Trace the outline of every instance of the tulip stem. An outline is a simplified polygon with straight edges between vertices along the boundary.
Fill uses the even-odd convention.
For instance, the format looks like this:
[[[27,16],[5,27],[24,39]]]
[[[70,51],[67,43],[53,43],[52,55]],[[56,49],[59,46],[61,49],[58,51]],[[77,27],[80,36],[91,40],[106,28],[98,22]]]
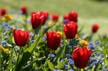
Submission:
[[[84,69],[78,68],[77,67],[77,71],[84,71]]]

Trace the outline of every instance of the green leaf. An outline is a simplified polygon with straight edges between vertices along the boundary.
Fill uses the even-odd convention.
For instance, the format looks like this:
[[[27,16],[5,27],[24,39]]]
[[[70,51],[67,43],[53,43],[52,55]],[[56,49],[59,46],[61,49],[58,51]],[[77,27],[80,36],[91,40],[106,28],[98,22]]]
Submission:
[[[24,53],[24,54],[19,56],[18,64],[16,66],[15,71],[20,71],[22,67],[22,66],[26,65],[26,64],[29,59],[31,55],[29,52],[28,52]]]
[[[58,58],[60,58],[64,57],[65,53],[65,47],[59,47],[55,52]]]
[[[65,62],[66,64],[66,58],[62,63],[59,58],[57,62],[58,63],[56,67],[56,68],[60,69],[64,68]]]
[[[63,68],[65,63],[63,62],[59,62],[59,64],[55,67],[59,69]]]
[[[54,65],[48,60],[47,62],[50,69],[52,71],[54,70]]]

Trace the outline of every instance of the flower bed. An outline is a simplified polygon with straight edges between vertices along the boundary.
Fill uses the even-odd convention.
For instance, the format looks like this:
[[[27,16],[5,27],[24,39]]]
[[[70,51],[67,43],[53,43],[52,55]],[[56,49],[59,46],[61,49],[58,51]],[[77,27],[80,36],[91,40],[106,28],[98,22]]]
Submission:
[[[108,46],[107,42],[108,38],[107,35],[98,35],[96,39],[94,40],[93,38],[94,36],[98,31],[100,27],[99,24],[95,23],[94,24],[89,27],[91,27],[91,31],[89,35],[83,33],[83,27],[81,28],[78,27],[80,26],[78,23],[78,13],[74,11],[72,11],[68,13],[62,17],[62,21],[60,21],[60,16],[57,14],[50,15],[48,12],[44,11],[36,12],[32,12],[30,16],[27,12],[27,8],[26,7],[22,7],[20,13],[16,13],[12,14],[8,13],[6,9],[4,8],[0,10],[0,58],[0,71],[108,71]]]

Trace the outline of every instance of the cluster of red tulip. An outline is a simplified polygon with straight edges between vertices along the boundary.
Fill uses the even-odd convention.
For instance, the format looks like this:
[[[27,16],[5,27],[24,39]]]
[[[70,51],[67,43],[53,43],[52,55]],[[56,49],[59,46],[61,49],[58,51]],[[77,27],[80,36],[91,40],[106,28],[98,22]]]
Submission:
[[[64,25],[64,32],[67,39],[74,39],[77,33],[78,29],[78,23],[77,25],[78,21],[78,16],[77,12],[71,11],[73,12],[70,12],[64,16],[64,19],[66,19],[69,21],[65,24]],[[91,55],[92,51],[90,50],[86,47],[81,47],[83,48],[78,47],[72,52],[72,56],[76,67],[81,68],[87,67],[86,66],[89,60],[89,58]],[[33,29],[35,29],[39,27],[40,25],[44,25],[49,15],[48,12],[40,11],[42,12],[32,12],[31,17],[31,24]],[[59,33],[52,31],[46,33],[47,39],[47,44],[49,49],[54,50],[55,50],[60,46],[61,42],[61,35]],[[27,42],[29,39],[29,32],[20,30],[14,30],[14,38],[16,45],[21,46],[25,46]],[[92,27],[92,32],[95,33],[96,33],[99,28],[99,25],[98,24],[94,24]],[[58,21],[59,17],[59,15],[57,14],[53,14],[52,16],[52,20],[56,22]],[[25,7],[21,9],[23,11],[23,15],[24,14],[28,13],[26,12],[26,8]],[[6,14],[5,10],[2,12],[2,16],[5,12]]]

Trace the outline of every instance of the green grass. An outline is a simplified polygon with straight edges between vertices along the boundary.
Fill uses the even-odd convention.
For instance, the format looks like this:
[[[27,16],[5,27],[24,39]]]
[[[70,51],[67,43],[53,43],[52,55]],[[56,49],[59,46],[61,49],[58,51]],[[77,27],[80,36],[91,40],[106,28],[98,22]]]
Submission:
[[[80,26],[84,25],[85,26],[84,31],[88,32],[89,30],[90,32],[90,27],[92,23],[98,23],[102,26],[100,27],[101,29],[99,31],[104,33],[105,31],[107,34],[108,20],[107,22],[108,14],[108,2],[99,2],[91,0],[2,0],[0,3],[0,8],[5,7],[9,9],[10,11],[10,9],[14,9],[18,10],[21,6],[26,5],[28,7],[29,13],[33,11],[42,11],[44,10],[50,12],[50,14],[57,13],[61,15],[62,16],[70,11],[74,10],[78,12],[79,16],[79,22]]]

